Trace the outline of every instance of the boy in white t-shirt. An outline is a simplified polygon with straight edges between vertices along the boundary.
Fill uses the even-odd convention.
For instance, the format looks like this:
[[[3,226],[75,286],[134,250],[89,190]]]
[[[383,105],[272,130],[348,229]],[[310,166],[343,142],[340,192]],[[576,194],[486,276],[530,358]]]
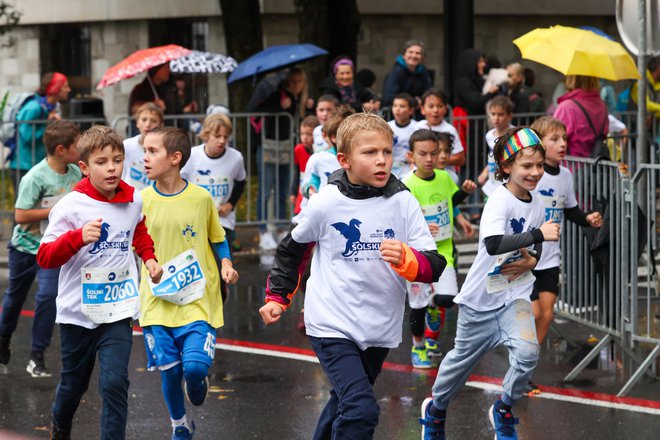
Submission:
[[[316,109],[316,116],[319,122],[319,124],[313,129],[313,149],[314,153],[325,151],[331,147],[323,135],[323,127],[326,121],[327,121],[337,114],[340,102],[334,95],[326,94],[318,98]]]
[[[450,401],[463,386],[472,369],[482,356],[500,344],[508,348],[511,365],[504,379],[502,395],[489,410],[489,418],[499,440],[516,438],[512,405],[523,395],[537,362],[539,350],[529,296],[535,282],[531,270],[536,265],[543,241],[559,241],[559,225],[544,221],[544,207],[542,202],[533,192],[543,174],[544,150],[538,134],[529,128],[512,129],[496,143],[494,154],[497,166],[496,175],[500,181],[508,178],[507,183],[499,187],[489,198],[484,209],[480,231],[478,253],[455,302],[460,305],[454,349],[447,354],[440,365],[433,389],[433,396],[422,403],[422,439],[444,439],[446,413]]]
[[[371,439],[378,421],[379,407],[372,388],[390,349],[401,343],[406,281],[436,282],[445,265],[445,260],[439,255],[417,202],[404,185],[390,174],[392,163],[392,130],[381,117],[368,113],[359,113],[348,117],[342,124],[337,134],[338,156],[341,168],[330,176],[328,185],[311,198],[301,221],[279,245],[267,285],[266,303],[259,311],[265,324],[276,323],[288,307],[298,286],[300,263],[308,247],[317,244],[305,298],[305,325],[313,348],[333,387],[330,398],[318,422],[314,438],[351,438],[365,440]]]
[[[431,88],[423,94],[421,100],[422,104],[421,109],[421,113],[427,119],[417,122],[414,130],[427,129],[438,132],[446,132],[453,136],[452,153],[448,162],[447,170],[459,175],[459,168],[465,164],[466,159],[465,152],[457,131],[455,127],[444,120],[448,110],[448,98],[444,92],[436,88]]]
[[[144,139],[148,132],[164,124],[164,114],[162,109],[152,102],[148,102],[141,105],[137,110],[135,115],[137,128],[141,133],[123,141],[125,154],[124,166],[121,179],[139,191],[153,184],[146,176],[143,159],[144,155],[144,149],[143,145]]]
[[[394,119],[388,122],[394,133],[393,158],[393,163],[392,172],[398,179],[402,179],[403,175],[410,170],[410,165],[408,159],[408,155],[410,150],[409,141],[410,137],[416,130],[415,126],[416,122],[413,118],[417,102],[412,96],[406,93],[402,93],[395,96],[392,105],[392,112]]]
[[[132,343],[132,322],[139,317],[140,302],[137,287],[137,270],[133,247],[145,263],[147,275],[157,284],[163,272],[154,255],[154,244],[148,232],[142,212],[142,199],[135,189],[121,180],[124,153],[121,139],[111,128],[99,125],[92,127],[81,136],[78,145],[80,157],[79,165],[85,177],[53,207],[49,215],[49,222],[37,254],[37,261],[42,268],[61,268],[59,277],[56,320],[60,326],[62,371],[52,410],[51,438],[71,438],[72,422],[81,399],[88,387],[97,356],[100,368],[99,389],[103,403],[100,432],[100,440],[121,440],[125,438],[128,401],[128,366]]]
[[[531,128],[538,131],[541,135],[546,152],[545,158],[544,173],[536,188],[536,192],[545,205],[545,218],[561,226],[565,217],[572,222],[584,227],[592,227],[599,228],[602,224],[601,214],[597,212],[586,214],[578,205],[573,186],[573,176],[568,169],[560,165],[566,154],[567,149],[565,125],[560,121],[550,116],[545,116],[534,121]],[[561,253],[559,243],[552,242],[544,245],[542,256],[533,272],[536,279],[533,292],[531,296],[538,342],[542,345],[553,319],[553,311],[559,290],[559,279],[561,259]],[[541,390],[531,381],[527,390],[537,395]]]
[[[496,139],[503,135],[507,129],[512,128],[511,122],[513,116],[514,104],[512,100],[504,95],[499,95],[490,100],[487,104],[487,111],[489,123],[492,127],[485,135],[485,139],[488,150],[487,155],[487,165],[483,170],[478,177],[478,183],[481,187],[485,195],[488,196],[498,188],[501,184],[495,177],[496,165],[493,156],[493,151]]]
[[[192,148],[190,158],[181,171],[181,177],[206,189],[211,195],[220,217],[220,222],[225,231],[230,250],[235,236],[236,219],[235,214],[235,208],[243,193],[246,182],[246,172],[242,154],[237,150],[228,146],[233,130],[232,124],[229,118],[223,114],[212,114],[205,118],[201,132],[200,137],[206,143]]]

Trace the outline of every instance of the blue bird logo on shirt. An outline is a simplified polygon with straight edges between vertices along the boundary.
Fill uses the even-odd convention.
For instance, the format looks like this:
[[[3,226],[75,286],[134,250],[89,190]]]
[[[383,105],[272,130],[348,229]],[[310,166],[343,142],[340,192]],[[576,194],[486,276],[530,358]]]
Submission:
[[[387,239],[393,239],[395,238],[395,234],[394,230],[390,228],[391,229],[386,229],[384,232],[384,237]]]
[[[209,169],[205,170],[197,170],[198,174],[203,175],[210,175],[211,170]]]
[[[110,242],[108,241],[109,237],[109,230],[111,225],[105,222],[103,222],[101,226],[101,231],[99,239],[95,242],[93,247],[89,252],[90,254],[94,254],[98,253],[107,249],[118,249],[122,251],[128,251],[128,236],[124,231],[119,233],[116,238],[124,238],[124,241]]]
[[[101,231],[100,238],[95,242],[93,247],[90,251],[91,254],[94,254],[100,251],[103,246],[103,243],[106,243],[108,239],[109,233],[109,229],[110,225],[109,224],[104,222],[101,226]]]
[[[525,222],[525,218],[521,217],[520,219],[516,219],[514,218],[510,220],[510,224],[512,229],[515,234],[522,233],[523,231],[523,226]]]
[[[554,195],[554,191],[556,191],[552,188],[551,188],[547,190],[539,190],[540,194],[541,194],[544,196],[551,197]]]
[[[353,247],[355,243],[359,243],[361,237],[361,233],[358,227],[363,223],[356,219],[351,219],[348,225],[342,222],[330,224],[347,240],[345,249],[341,256],[347,257],[351,256],[357,253],[359,251]]]

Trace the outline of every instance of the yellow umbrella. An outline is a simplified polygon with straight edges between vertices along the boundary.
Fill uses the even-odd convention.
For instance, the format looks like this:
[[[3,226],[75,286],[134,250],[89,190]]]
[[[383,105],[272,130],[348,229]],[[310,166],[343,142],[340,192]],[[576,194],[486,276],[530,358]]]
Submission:
[[[636,65],[632,58],[622,45],[599,35],[591,31],[569,27],[559,26],[553,26],[549,28],[538,28],[512,41],[520,50],[523,58],[534,61],[552,68],[566,75],[579,75],[596,77],[615,81],[626,79],[639,79]]]

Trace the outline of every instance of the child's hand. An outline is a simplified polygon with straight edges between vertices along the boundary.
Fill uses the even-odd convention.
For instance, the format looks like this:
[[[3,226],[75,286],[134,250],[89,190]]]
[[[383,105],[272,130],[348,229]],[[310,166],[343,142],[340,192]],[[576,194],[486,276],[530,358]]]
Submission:
[[[541,232],[543,233],[544,241],[559,241],[560,233],[560,225],[555,223],[551,220],[547,220],[540,228]]]
[[[596,228],[600,228],[602,225],[602,217],[600,213],[598,212],[592,212],[586,216],[586,219],[590,226]]]
[[[317,192],[316,188],[312,185],[311,184],[308,188],[307,192],[308,194],[308,198],[309,198]]]
[[[476,190],[477,186],[474,181],[467,179],[469,180],[465,180],[462,184],[462,190],[467,193],[471,194]]]
[[[95,242],[100,238],[101,233],[102,217],[95,220],[90,222],[89,222],[83,226],[82,231],[82,238],[85,245]]]
[[[404,250],[401,241],[397,240],[387,239],[381,242],[380,252],[383,257],[384,261],[389,263],[396,267],[400,266],[403,262]]]
[[[455,218],[455,219],[459,226],[460,226],[465,237],[469,238],[473,236],[474,234],[474,227],[462,214]]]
[[[261,316],[263,321],[266,325],[270,325],[279,321],[284,310],[280,305],[273,301],[270,301],[263,306],[259,309],[259,313]]]
[[[145,262],[145,266],[149,272],[150,280],[155,284],[159,283],[163,274],[163,269],[157,261],[153,259],[150,259]]]
[[[530,255],[526,249],[521,249],[522,258],[516,261],[503,265],[501,269],[502,274],[509,275],[508,280],[512,281],[514,280],[526,272],[533,269],[537,263],[537,259]]]
[[[439,230],[440,229],[438,224],[436,223],[429,223],[428,225],[431,235],[435,237]]]
[[[222,279],[228,284],[236,284],[238,280],[239,276],[238,272],[233,268],[231,261],[226,258],[222,260],[221,275]]]
[[[230,214],[234,207],[231,203],[224,203],[223,205],[222,203],[218,209],[218,213],[220,217],[225,217]]]

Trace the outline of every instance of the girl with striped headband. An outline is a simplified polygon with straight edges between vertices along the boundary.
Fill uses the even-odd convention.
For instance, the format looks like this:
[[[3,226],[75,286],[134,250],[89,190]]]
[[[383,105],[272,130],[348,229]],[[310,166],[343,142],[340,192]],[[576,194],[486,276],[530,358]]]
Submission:
[[[503,381],[503,392],[485,414],[496,432],[496,439],[515,439],[515,420],[511,408],[525,393],[538,359],[539,347],[530,299],[535,279],[532,271],[541,255],[543,241],[559,241],[559,225],[545,219],[545,204],[534,191],[544,171],[544,149],[538,134],[529,128],[511,129],[495,143],[494,156],[497,165],[496,178],[500,180],[509,179],[491,194],[484,208],[480,228],[478,253],[462,287],[454,302],[460,304],[454,348],[442,360],[430,397],[422,403],[422,439],[445,439],[445,425],[449,403],[464,384],[473,366],[489,351],[501,345],[507,346],[511,366]]]

